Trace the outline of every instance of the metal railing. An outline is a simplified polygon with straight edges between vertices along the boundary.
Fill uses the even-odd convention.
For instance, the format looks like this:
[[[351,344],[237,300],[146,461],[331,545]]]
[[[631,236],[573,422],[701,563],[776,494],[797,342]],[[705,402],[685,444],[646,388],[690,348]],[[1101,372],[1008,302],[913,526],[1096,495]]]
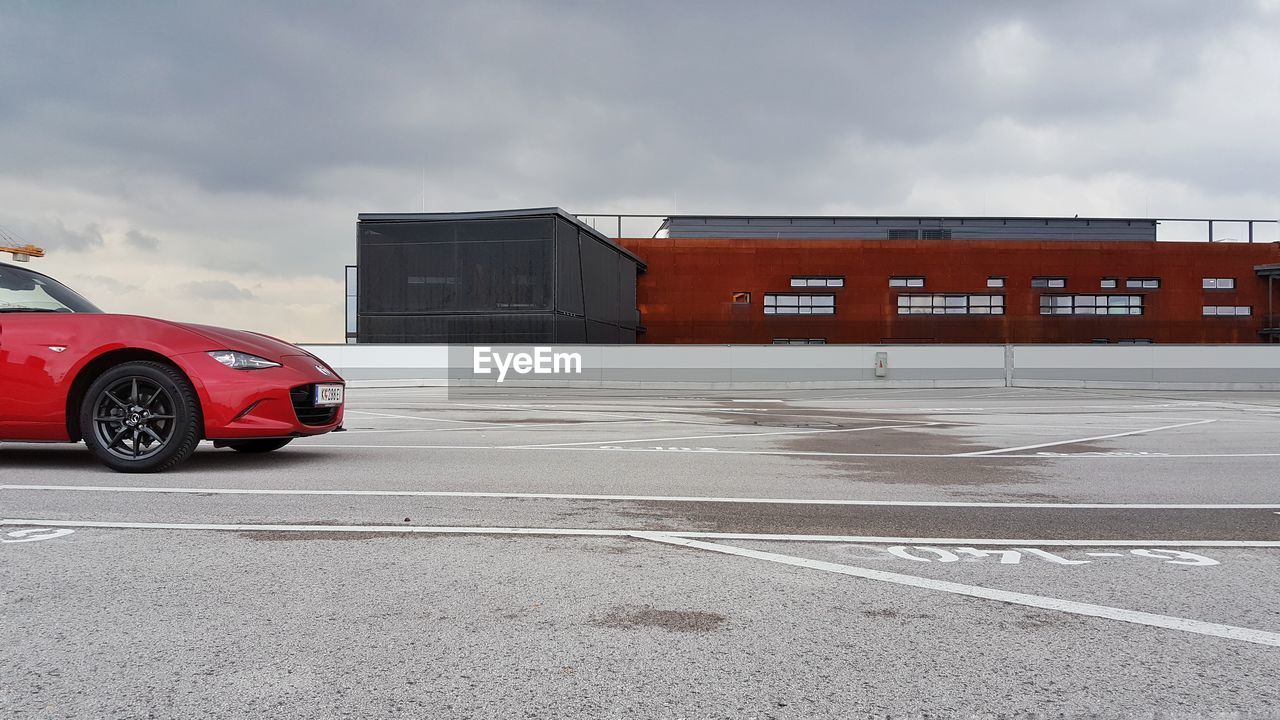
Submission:
[[[1009,220],[1112,220],[1155,221],[1157,230],[1156,242],[1262,243],[1280,242],[1280,219],[1194,218],[1080,218],[1024,216],[1008,216]],[[590,213],[574,213],[579,220],[611,238],[632,237],[656,237],[666,219],[680,214]],[[867,216],[886,220],[901,219],[925,219],[931,221],[971,219],[1006,219],[1004,215],[984,218],[973,216],[886,216]],[[714,214],[687,214],[692,217],[721,217]],[[740,215],[724,215],[724,217],[744,217]]]
[[[1270,219],[1191,218],[1157,218],[1157,241],[1192,241],[1254,243],[1259,242],[1280,242],[1280,235],[1276,234],[1280,227],[1280,220]],[[1159,231],[1162,225],[1171,226],[1177,223],[1203,227],[1202,237],[1176,238],[1160,238]],[[1232,229],[1239,233],[1239,237],[1221,234],[1225,227],[1229,233]]]
[[[656,237],[664,221],[673,214],[627,214],[575,213],[576,217],[582,222],[611,238],[634,237]],[[643,234],[623,234],[624,228],[634,230],[638,228]],[[650,232],[646,227],[653,227]]]

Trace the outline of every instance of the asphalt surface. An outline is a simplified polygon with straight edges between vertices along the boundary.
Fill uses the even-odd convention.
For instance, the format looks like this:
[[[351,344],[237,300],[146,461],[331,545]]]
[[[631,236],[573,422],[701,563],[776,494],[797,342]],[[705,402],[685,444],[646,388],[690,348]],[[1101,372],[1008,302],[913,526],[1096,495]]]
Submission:
[[[149,476],[113,475],[77,446],[0,444],[0,715],[18,718],[148,717],[771,718],[848,717],[1280,717],[1280,396],[1272,394],[979,389],[726,393],[494,391],[450,395],[431,388],[351,389],[346,433],[299,441],[272,455],[248,456],[204,446],[179,472]]]

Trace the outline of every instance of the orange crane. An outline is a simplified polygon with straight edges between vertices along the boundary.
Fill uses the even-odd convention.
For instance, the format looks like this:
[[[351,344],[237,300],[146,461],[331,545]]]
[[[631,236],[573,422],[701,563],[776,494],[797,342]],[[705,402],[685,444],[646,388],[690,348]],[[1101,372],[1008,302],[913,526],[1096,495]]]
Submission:
[[[4,244],[0,244],[0,252],[6,252],[11,254],[15,262],[28,262],[31,257],[43,257],[45,253],[43,249],[31,244],[20,245],[14,244],[10,245]]]

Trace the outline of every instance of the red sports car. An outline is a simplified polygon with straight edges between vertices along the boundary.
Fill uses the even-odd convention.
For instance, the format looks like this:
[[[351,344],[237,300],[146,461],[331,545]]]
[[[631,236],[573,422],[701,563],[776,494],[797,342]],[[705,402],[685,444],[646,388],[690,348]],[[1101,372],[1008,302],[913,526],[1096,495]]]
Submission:
[[[127,315],[105,314],[78,294],[46,275],[0,262],[0,441],[83,442],[109,467],[122,472],[155,472],[170,469],[190,456],[201,439],[242,452],[259,453],[280,449],[296,437],[322,434],[341,428],[345,383],[325,362],[295,346],[262,334]]]

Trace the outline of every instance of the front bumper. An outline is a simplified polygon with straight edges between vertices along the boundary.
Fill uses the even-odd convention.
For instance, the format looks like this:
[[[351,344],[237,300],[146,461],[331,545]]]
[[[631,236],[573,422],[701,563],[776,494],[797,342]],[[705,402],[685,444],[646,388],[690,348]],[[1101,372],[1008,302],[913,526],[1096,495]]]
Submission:
[[[281,358],[282,367],[254,370],[229,369],[204,353],[190,353],[177,358],[193,381],[201,401],[205,438],[213,440],[293,437],[324,434],[341,427],[345,406],[339,405],[332,409],[317,407],[311,402],[316,384],[344,383],[341,377],[308,355],[291,355]]]

